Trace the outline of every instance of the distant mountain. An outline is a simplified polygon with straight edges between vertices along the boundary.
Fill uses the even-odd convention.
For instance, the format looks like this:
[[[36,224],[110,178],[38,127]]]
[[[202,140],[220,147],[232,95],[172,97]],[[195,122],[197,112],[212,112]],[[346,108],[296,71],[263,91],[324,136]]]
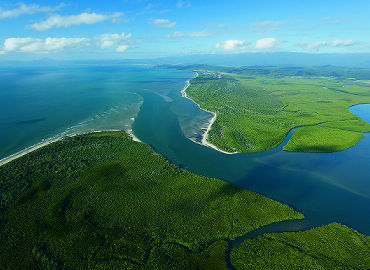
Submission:
[[[200,54],[194,55],[174,56],[148,60],[152,63],[161,64],[199,64],[241,66],[267,66],[271,65],[286,66],[317,66],[328,65],[352,67],[370,67],[370,53],[364,54],[355,53],[353,54],[317,54],[303,53],[281,52],[275,52],[273,53],[256,53],[234,54]]]
[[[41,58],[36,60],[26,59],[23,61],[1,61],[0,66],[9,65],[23,66],[42,65],[50,66],[55,65],[67,65],[72,64],[91,65],[130,64],[178,64],[182,65],[197,64],[233,66],[286,66],[293,67],[322,66],[329,65],[333,66],[370,68],[370,53],[336,54],[303,53],[285,52],[267,52],[265,53],[222,54],[202,54],[182,55],[148,59],[98,59],[64,60],[49,58]]]

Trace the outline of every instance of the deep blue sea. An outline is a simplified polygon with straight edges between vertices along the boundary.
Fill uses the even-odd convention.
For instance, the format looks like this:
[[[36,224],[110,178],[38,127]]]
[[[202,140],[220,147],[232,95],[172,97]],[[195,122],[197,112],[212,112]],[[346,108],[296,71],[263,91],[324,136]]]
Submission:
[[[132,130],[141,141],[149,144],[173,163],[196,173],[211,177],[219,178],[244,188],[249,189],[290,205],[306,215],[305,221],[287,225],[283,230],[306,228],[325,224],[336,221],[350,226],[370,236],[370,133],[366,135],[356,146],[344,151],[335,153],[293,153],[281,151],[283,146],[292,134],[277,148],[261,153],[227,155],[191,141],[188,137],[197,137],[211,117],[209,113],[202,111],[192,101],[181,96],[181,90],[186,86],[186,81],[194,77],[193,72],[159,69],[143,66],[103,66],[77,66],[13,68],[6,67],[0,68],[0,159],[47,139],[67,134],[109,129]],[[369,122],[370,105],[357,105],[349,110]]]

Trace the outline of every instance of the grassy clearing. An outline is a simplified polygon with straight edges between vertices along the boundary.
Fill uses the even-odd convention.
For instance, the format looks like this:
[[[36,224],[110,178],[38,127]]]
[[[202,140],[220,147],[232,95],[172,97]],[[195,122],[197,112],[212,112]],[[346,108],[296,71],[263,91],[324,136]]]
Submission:
[[[327,77],[319,76],[315,77],[288,76],[293,72],[299,72],[293,69],[279,70],[259,68],[231,68],[213,67],[207,67],[212,71],[198,70],[199,77],[192,80],[190,87],[186,90],[188,95],[203,108],[217,113],[217,118],[210,130],[208,140],[222,150],[230,152],[257,152],[267,150],[277,146],[282,142],[289,130],[295,127],[305,125],[313,125],[324,122],[328,122],[326,126],[339,129],[358,131],[370,131],[370,125],[355,115],[349,112],[348,108],[354,104],[370,102],[370,87],[352,80],[346,79],[338,73],[341,69],[336,70],[333,74],[340,77]],[[330,73],[328,67],[321,72],[325,74]],[[314,70],[312,74],[318,75],[320,71]],[[309,72],[305,71],[301,75],[306,76]],[[352,74],[354,71],[348,72],[343,74]]]
[[[286,151],[307,152],[332,152],[341,151],[349,148],[357,144],[359,140],[365,136],[363,134],[344,130],[331,128],[318,126],[312,126],[310,127],[306,127],[300,128],[294,131],[293,135],[287,144],[282,148]]]
[[[132,142],[124,132],[106,132],[68,138],[42,148],[0,167],[0,266],[10,269],[89,269],[139,269],[200,268],[215,265],[224,266],[227,243],[222,239],[233,239],[263,225],[286,219],[303,218],[301,214],[287,206],[252,192],[238,188],[219,180],[199,176],[175,167],[145,144]]]
[[[256,238],[246,240],[234,250],[231,255],[231,260],[236,269],[339,269],[361,269],[366,270],[370,268],[370,237],[361,234],[343,225],[336,223],[302,232],[294,233],[275,233],[263,235]]]

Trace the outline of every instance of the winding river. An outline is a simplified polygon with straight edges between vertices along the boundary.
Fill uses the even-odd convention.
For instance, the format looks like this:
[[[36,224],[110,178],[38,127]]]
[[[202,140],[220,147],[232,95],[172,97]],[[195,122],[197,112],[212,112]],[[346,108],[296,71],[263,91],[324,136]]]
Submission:
[[[370,163],[370,139],[368,134],[355,146],[345,151],[333,153],[298,153],[286,152],[281,150],[295,131],[291,130],[281,145],[268,151],[257,153],[245,153],[229,155],[193,142],[185,136],[186,130],[181,124],[192,119],[209,119],[212,115],[201,110],[191,100],[183,98],[179,88],[169,91],[166,97],[155,92],[142,90],[138,92],[144,100],[139,113],[133,125],[133,131],[138,138],[148,144],[175,164],[196,173],[221,179],[241,187],[249,189],[289,205],[303,213],[306,218],[300,221],[292,221],[262,229],[268,231],[278,231],[277,226],[282,231],[297,231],[334,222],[339,222],[349,226],[365,234],[370,235],[370,173],[368,167]],[[356,114],[367,121],[370,114],[370,105],[358,105],[350,108],[351,112]]]
[[[244,239],[268,232],[297,231],[334,222],[345,224],[365,234],[370,235],[370,136],[369,132],[356,146],[344,151],[335,153],[304,153],[284,152],[282,149],[295,130],[290,131],[284,141],[278,147],[261,153],[225,154],[208,147],[195,143],[188,138],[199,139],[201,133],[213,115],[202,110],[190,100],[182,97],[181,92],[188,79],[195,76],[193,72],[150,68],[142,66],[129,66],[93,65],[91,66],[31,67],[27,68],[17,67],[0,67],[0,83],[2,87],[0,94],[0,159],[45,140],[73,133],[86,132],[93,130],[123,129],[129,132],[133,129],[135,135],[144,142],[149,144],[173,163],[190,171],[210,177],[219,178],[238,186],[249,189],[294,207],[305,215],[305,219],[272,224],[259,229],[232,242],[230,249]],[[370,122],[370,105],[363,104],[350,107],[351,112]]]

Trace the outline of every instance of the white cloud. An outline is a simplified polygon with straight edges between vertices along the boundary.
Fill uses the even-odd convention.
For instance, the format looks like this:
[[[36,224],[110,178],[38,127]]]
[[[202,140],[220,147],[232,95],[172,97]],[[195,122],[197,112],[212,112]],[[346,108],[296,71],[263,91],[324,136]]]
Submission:
[[[343,40],[325,41],[318,41],[310,43],[297,44],[299,45],[297,46],[305,47],[310,50],[314,49],[318,49],[324,47],[342,47],[355,46],[359,44],[359,42],[354,40],[348,39],[350,40]]]
[[[353,40],[334,40],[331,45],[334,47],[343,46],[350,46],[357,45],[358,43],[357,41]]]
[[[53,15],[44,21],[39,22],[35,23],[30,26],[33,29],[40,31],[47,30],[54,27],[69,27],[74,25],[87,24],[94,24],[109,20],[113,21],[123,15],[123,13],[118,12],[108,15],[93,13],[83,13],[76,15],[60,16],[62,15]]]
[[[89,39],[85,38],[49,38],[42,39],[36,38],[32,38],[26,37],[28,38],[9,38],[5,40],[2,50],[3,54],[10,52],[20,52],[43,53],[47,53],[60,51],[69,48],[78,48],[89,45]]]
[[[128,40],[132,37],[131,33],[126,34],[124,33],[107,33],[91,38],[53,38],[49,37],[44,39],[27,37],[23,38],[6,38],[2,47],[0,45],[0,54],[12,53],[13,52],[36,53],[38,54],[53,53],[59,52],[64,50],[88,48],[98,49],[113,49],[118,52],[123,52],[130,48],[132,43]]]
[[[118,52],[125,52],[128,48],[130,46],[126,45],[121,45],[117,47],[116,50]]]
[[[246,41],[236,40],[225,40],[227,41],[217,43],[216,46],[216,48],[219,48],[227,50],[232,50],[236,48],[240,48],[246,46],[247,44],[247,42]]]
[[[36,4],[32,4],[28,5],[23,3],[19,3],[17,8],[7,10],[0,8],[0,19],[9,18],[16,18],[22,15],[39,13],[56,11],[57,10],[58,10],[65,5],[62,3],[59,5],[55,7],[44,6],[40,6]]]
[[[210,31],[206,31],[194,32],[186,33],[178,31],[171,34],[167,35],[167,38],[177,38],[194,37],[205,37],[214,35],[215,33]]]
[[[171,22],[170,20],[166,19],[155,19],[151,21],[153,22],[152,23],[157,27],[162,28],[171,28],[175,26],[176,24],[176,22]]]
[[[112,48],[115,47],[117,52],[123,52],[127,50],[129,46],[130,45],[126,44],[128,39],[132,37],[131,33],[126,34],[124,33],[119,34],[115,33],[114,34],[110,34],[106,33],[108,34],[103,34],[99,36],[95,37],[96,45],[98,47],[102,49]]]
[[[264,38],[257,41],[255,47],[257,49],[270,49],[275,47],[281,43],[283,42],[274,38]]]
[[[312,42],[314,43],[307,44],[307,48],[309,49],[313,49],[322,47],[329,46],[330,43],[326,41],[318,41],[316,42]]]

